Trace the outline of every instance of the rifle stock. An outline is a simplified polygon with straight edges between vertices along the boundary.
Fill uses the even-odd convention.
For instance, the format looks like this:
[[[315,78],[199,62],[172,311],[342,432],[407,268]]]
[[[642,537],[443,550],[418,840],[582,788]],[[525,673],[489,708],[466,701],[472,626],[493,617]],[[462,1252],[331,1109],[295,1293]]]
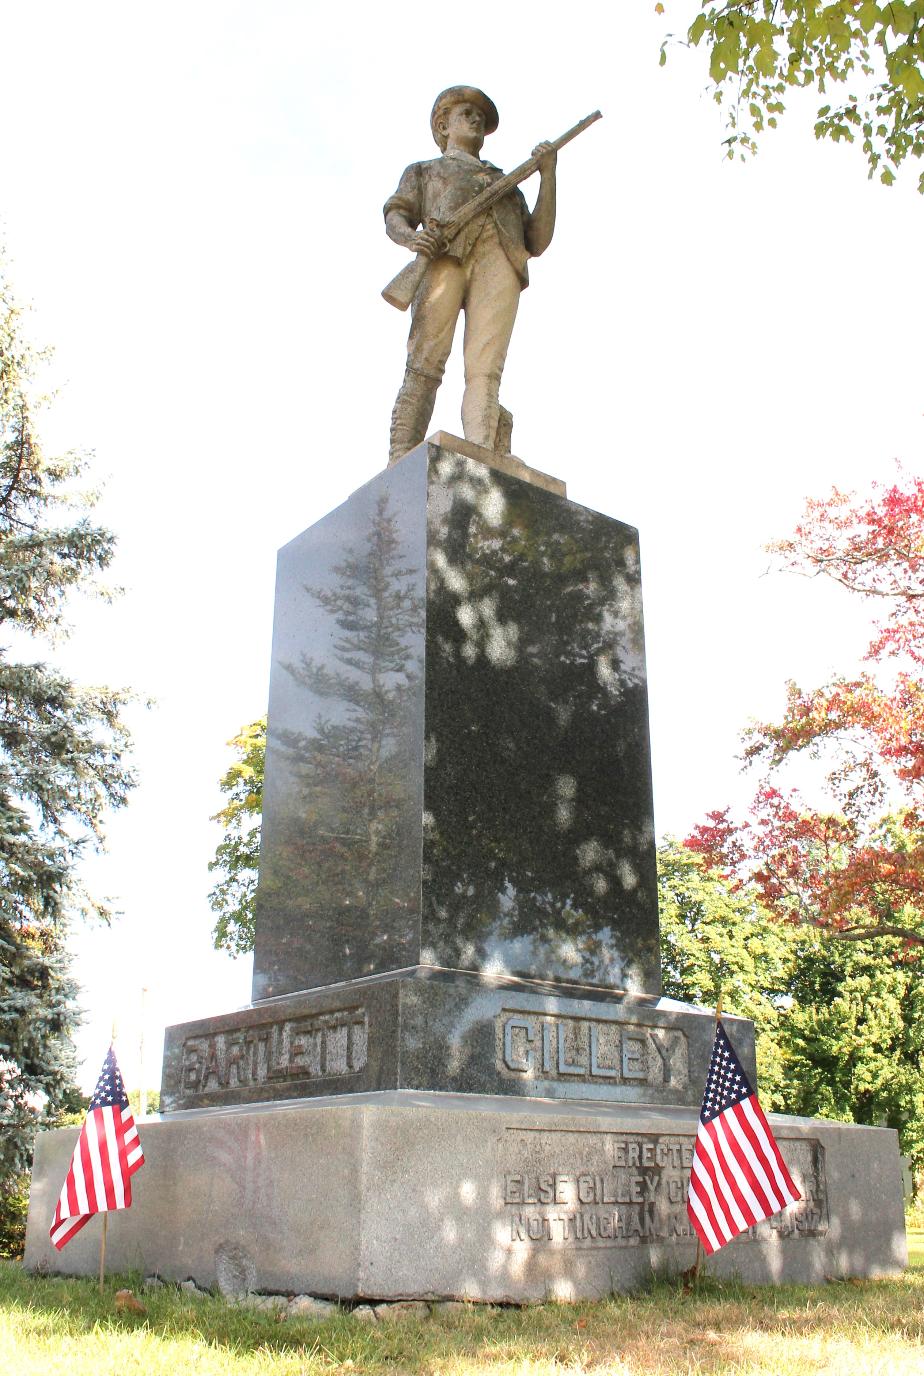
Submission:
[[[430,260],[424,254],[417,254],[387,285],[381,293],[386,302],[402,311],[407,310],[428,268]]]
[[[532,157],[508,174],[486,188],[462,208],[443,226],[439,227],[433,222],[430,227],[443,229],[444,239],[447,243],[474,217],[490,207],[538,169],[538,158]],[[414,260],[405,266],[380,293],[387,303],[403,311],[407,310],[428,269],[430,261],[425,255],[417,254]],[[595,111],[550,145],[557,151],[601,117],[600,111]]]

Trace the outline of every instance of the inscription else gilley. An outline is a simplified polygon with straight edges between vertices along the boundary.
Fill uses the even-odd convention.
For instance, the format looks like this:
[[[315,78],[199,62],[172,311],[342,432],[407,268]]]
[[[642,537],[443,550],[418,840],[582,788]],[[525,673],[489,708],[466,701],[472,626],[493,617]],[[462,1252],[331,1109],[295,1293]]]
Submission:
[[[611,1132],[581,1132],[553,1129],[509,1130],[501,1145],[499,1196],[505,1238],[510,1244],[563,1243],[590,1245],[629,1246],[692,1236],[686,1212],[686,1198],[694,1144],[693,1135],[635,1135]],[[827,1232],[827,1200],[823,1150],[817,1140],[795,1139],[781,1142],[786,1161],[803,1195],[803,1201],[741,1236],[752,1239],[774,1232],[783,1237],[813,1237]]]

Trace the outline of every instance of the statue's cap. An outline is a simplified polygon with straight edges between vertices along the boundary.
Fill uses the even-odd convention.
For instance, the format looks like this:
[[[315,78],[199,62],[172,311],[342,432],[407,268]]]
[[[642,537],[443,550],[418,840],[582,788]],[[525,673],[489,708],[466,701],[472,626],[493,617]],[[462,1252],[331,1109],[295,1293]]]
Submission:
[[[477,88],[466,86],[455,86],[446,89],[437,96],[432,109],[430,119],[431,132],[441,151],[445,151],[445,143],[437,132],[436,123],[440,114],[451,106],[468,101],[480,108],[485,117],[485,132],[490,135],[498,128],[499,118],[497,109],[493,102],[484,92]]]

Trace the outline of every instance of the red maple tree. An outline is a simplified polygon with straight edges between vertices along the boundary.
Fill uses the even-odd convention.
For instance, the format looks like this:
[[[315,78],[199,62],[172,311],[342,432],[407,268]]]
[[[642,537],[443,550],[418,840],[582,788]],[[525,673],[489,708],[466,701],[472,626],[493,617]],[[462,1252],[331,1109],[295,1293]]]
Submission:
[[[905,960],[917,958],[924,943],[924,687],[917,676],[924,661],[924,481],[901,475],[893,486],[875,485],[866,499],[834,490],[826,500],[810,500],[793,536],[772,546],[785,568],[804,575],[827,577],[881,608],[865,657],[871,668],[853,679],[838,678],[807,692],[790,682],[783,720],[756,724],[744,734],[744,767],[760,769],[760,781],[746,820],[733,821],[729,809],[712,813],[685,842],[737,885],[753,884],[771,912],[785,920],[812,924],[846,940],[900,937]],[[785,764],[800,754],[825,763],[826,809],[811,807],[796,789],[779,785]]]

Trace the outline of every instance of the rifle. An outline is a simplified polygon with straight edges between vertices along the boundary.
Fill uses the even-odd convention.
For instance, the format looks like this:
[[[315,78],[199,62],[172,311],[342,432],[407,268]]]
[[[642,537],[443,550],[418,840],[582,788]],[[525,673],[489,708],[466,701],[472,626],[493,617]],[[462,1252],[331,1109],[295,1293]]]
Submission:
[[[427,228],[439,235],[444,249],[467,224],[490,208],[538,170],[540,158],[533,156],[488,186],[447,220],[442,223],[431,217],[427,222]],[[386,302],[403,311],[408,308],[432,260],[419,252],[389,283],[381,293]],[[598,109],[550,144],[552,150],[557,151],[603,116]]]

